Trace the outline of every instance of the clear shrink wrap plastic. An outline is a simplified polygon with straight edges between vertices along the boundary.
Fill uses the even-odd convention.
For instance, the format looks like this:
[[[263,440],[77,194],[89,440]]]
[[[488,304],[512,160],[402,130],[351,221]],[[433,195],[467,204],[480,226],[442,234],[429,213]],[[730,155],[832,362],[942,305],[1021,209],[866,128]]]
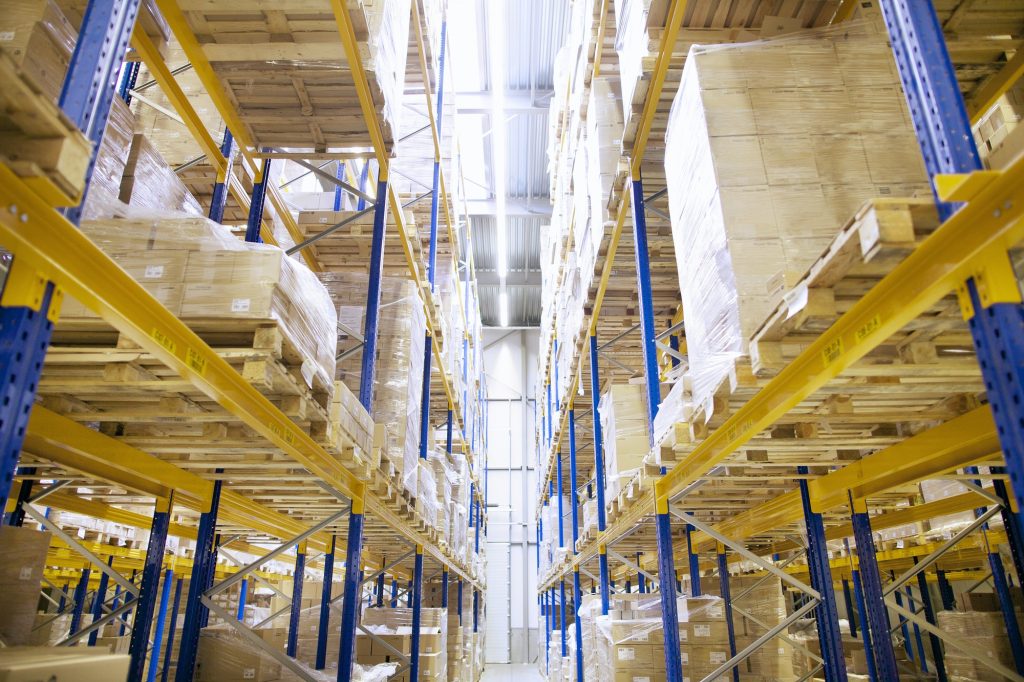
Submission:
[[[203,209],[145,134],[137,133],[133,137],[129,154],[120,183],[120,201],[134,208],[155,211],[167,210],[203,216]]]
[[[387,643],[383,645],[378,639],[370,638],[371,654],[356,657],[366,662],[380,663],[395,659],[394,649],[408,655],[411,651],[411,637],[413,630],[413,608],[377,608],[363,609],[361,625]],[[448,620],[447,610],[438,608],[422,608],[419,622],[420,646],[420,679],[431,680],[443,680],[447,678]]]
[[[622,486],[636,475],[650,449],[648,422],[645,409],[646,399],[644,386],[640,384],[621,384],[611,386],[601,398],[598,409],[605,445],[606,503],[618,494]]]
[[[692,47],[685,64],[682,81],[672,106],[667,127],[665,165],[674,243],[683,301],[690,369],[685,379],[695,407],[711,418],[711,396],[730,375],[735,359],[746,352],[750,337],[863,202],[875,196],[910,196],[928,186],[888,44],[872,22],[846,22],[842,28],[818,29],[755,43]]]
[[[118,205],[115,217],[83,221],[79,228],[100,248],[176,316],[194,327],[233,320],[275,320],[296,351],[302,354],[301,375],[310,388],[316,384],[330,390],[335,369],[336,313],[327,292],[311,271],[275,246],[243,242],[229,228],[202,217],[168,213],[155,214]],[[98,317],[75,301],[67,301],[62,312],[62,321]]]
[[[599,595],[585,595],[577,614],[580,619],[584,654],[584,679],[588,682],[598,682],[608,679],[629,679],[633,682],[652,682],[665,675],[664,626],[661,613],[661,598],[659,594],[614,594],[608,615],[602,615]],[[677,598],[678,624],[680,647],[685,674],[690,679],[703,679],[730,658],[724,603],[719,597],[706,595],[698,597],[681,596]],[[731,674],[727,673],[716,680],[732,680]]]
[[[383,114],[395,131],[400,129],[408,51],[411,10],[411,0],[362,0],[363,10],[369,30],[369,47],[371,60],[363,63],[365,67],[375,73],[377,83],[383,92],[384,97]]]
[[[374,422],[386,425],[388,436],[385,454],[402,476],[403,485],[413,496],[417,494],[423,362],[426,324],[422,303],[411,280],[385,277],[381,280],[381,306],[378,321],[378,361],[375,372],[375,384],[372,414]],[[363,334],[368,275],[356,272],[326,272],[317,274],[338,310],[337,318],[340,324],[358,334]],[[338,377],[354,391],[358,390],[361,366],[361,354],[356,353],[338,363]],[[342,335],[338,352],[347,350],[355,344]]]
[[[943,610],[936,614],[938,625],[942,631],[969,645],[971,650],[986,659],[993,660],[1012,670],[1015,668],[1013,653],[1007,634],[1005,621],[1001,611],[982,612],[978,611],[963,612]],[[958,649],[947,646],[944,656],[947,672],[954,681],[978,680],[988,682],[1002,682],[1007,679]],[[1018,619],[1021,611],[1017,611]]]
[[[619,67],[622,86],[622,98],[624,115],[628,117],[635,88],[643,73],[643,59],[647,53],[647,23],[648,13],[645,5],[650,5],[650,0],[622,0],[614,4],[616,25],[615,48],[619,58]]]
[[[51,0],[34,0],[32,1],[6,2],[3,6],[3,15],[0,19],[0,47],[40,89],[44,95],[56,102],[60,93],[69,61],[77,40],[77,31],[56,3]]]
[[[111,106],[102,142],[97,152],[92,176],[82,211],[83,220],[109,217],[118,209],[121,184],[134,135],[135,120],[129,108],[120,97],[114,97]]]

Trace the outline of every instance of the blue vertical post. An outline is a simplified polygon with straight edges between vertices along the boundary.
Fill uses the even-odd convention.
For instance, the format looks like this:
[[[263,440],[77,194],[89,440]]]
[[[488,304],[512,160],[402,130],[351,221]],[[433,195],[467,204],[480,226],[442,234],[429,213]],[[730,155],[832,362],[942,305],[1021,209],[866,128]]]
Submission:
[[[1021,520],[1020,512],[1013,512],[1010,501],[1010,494],[1007,489],[1006,482],[996,477],[993,481],[993,489],[1002,502],[1002,508],[1001,513],[1007,535],[1007,539],[1017,576],[1017,586],[1024,586],[1024,525]],[[1006,473],[1005,467],[990,467],[991,473],[1001,475]]]
[[[222,482],[219,478],[214,484],[210,510],[201,514],[197,535],[195,555],[185,607],[185,617],[181,639],[181,644],[175,676],[176,682],[191,682],[194,674],[201,624],[208,609],[201,603],[202,594],[212,569],[214,536],[215,536]]]
[[[1004,620],[1008,638],[1013,656],[1016,672],[1024,674],[1024,645],[1021,640],[1021,634],[1015,611],[1014,604],[1008,585],[1002,560],[998,550],[993,550],[988,553],[989,562],[996,594]]]
[[[239,598],[236,616],[236,620],[240,622],[244,622],[245,607],[246,607],[248,591],[248,579],[243,579],[240,584]]]
[[[561,642],[561,655],[564,659],[568,654],[567,647],[566,605],[566,596],[565,581],[564,578],[560,580],[559,607]]]
[[[938,568],[936,572],[943,610],[955,610],[956,607],[954,591],[946,575],[946,571]]]
[[[917,574],[918,585],[925,617],[928,623],[933,626],[937,624],[925,570]],[[936,674],[939,682],[947,682],[948,678],[945,668],[941,640],[936,636],[929,633],[933,661],[936,669]]]
[[[129,646],[130,662],[128,682],[142,682],[146,673],[145,663],[148,650],[153,617],[156,608],[159,591],[160,575],[162,568],[174,496],[170,498],[157,498],[143,566],[140,586]]]
[[[359,186],[360,192],[365,193],[368,180],[370,163],[370,159],[365,159],[360,174]],[[361,195],[358,199],[356,210],[361,211],[366,208],[366,201]]]
[[[461,627],[463,624],[463,585],[463,581],[461,577],[457,581],[457,614],[459,618],[459,623]]]
[[[736,642],[730,586],[726,548],[720,544],[718,548],[717,558],[720,582],[721,597],[724,603],[726,624],[727,628],[730,659],[736,655]],[[740,676],[739,665],[732,667],[732,675],[734,682],[739,682]]]
[[[59,596],[58,613],[62,613],[65,609],[69,587],[66,583],[61,590]]]
[[[422,604],[423,558],[423,547],[417,544],[414,567],[414,575],[412,583],[412,632],[409,680],[418,680],[419,676],[420,628]]]
[[[692,533],[694,529],[691,524],[686,524],[685,532],[689,565],[690,578],[691,596],[702,596],[700,576],[699,559],[698,553],[694,551],[692,540]]]
[[[396,579],[392,579],[391,585],[390,600],[390,608],[397,608],[398,604],[398,584]]]
[[[579,614],[579,610],[582,603],[583,595],[580,579],[579,567],[575,566],[573,571],[574,591],[573,612],[575,636],[575,654],[576,678],[577,682],[582,682],[584,679],[584,667],[582,637],[582,626]]]
[[[638,585],[638,592],[642,594],[647,592],[645,576],[639,570],[637,575]],[[636,555],[636,562],[638,567],[642,566],[641,565],[642,557],[642,552],[638,551]]]
[[[922,635],[920,627],[917,623],[913,623],[913,627],[914,637],[916,641],[916,647],[917,659],[921,668],[922,672],[927,673],[929,672],[928,664],[926,659]],[[907,584],[905,591],[907,602],[907,606],[909,610],[916,613],[917,611],[914,600],[911,587]]]
[[[844,599],[851,637],[857,638],[856,613],[854,610],[853,597],[851,593],[850,583],[846,578],[842,578],[842,586]]]
[[[81,619],[87,597],[89,580],[91,572],[89,568],[84,568],[74,592],[74,603],[69,633],[73,635],[80,629]]]
[[[905,652],[909,661],[914,661],[914,650],[907,619],[901,615],[899,617],[899,624],[903,638]],[[900,591],[896,589],[894,596],[897,606],[902,606],[902,596]]]
[[[132,100],[131,92],[135,87],[140,69],[141,63],[140,61],[125,63],[122,74],[120,84],[118,87],[118,94],[125,103],[130,105]]]
[[[862,641],[869,678],[871,682],[878,682],[878,676],[874,643],[875,638],[870,631],[869,622],[869,617],[863,591],[860,572],[856,570],[852,570],[852,578],[857,605],[862,624]],[[888,641],[888,646],[891,651],[891,638],[886,631],[881,637]],[[879,646],[886,646],[885,642],[879,642]],[[852,623],[853,614],[849,613]],[[890,677],[881,679],[899,679]]]
[[[271,158],[265,158],[263,164],[258,181],[254,183],[252,193],[245,237],[245,242],[259,243],[263,241],[260,234],[262,225],[267,184],[270,180]]]
[[[23,526],[25,514],[24,511],[24,505],[32,498],[33,480],[29,477],[36,474],[36,467],[23,467],[17,469],[18,474],[24,477],[18,489],[15,508],[9,515],[6,523],[11,526],[18,527]]]
[[[383,607],[385,584],[385,574],[382,569],[379,575],[378,575],[376,587],[376,607]],[[386,563],[386,557],[383,562]]]
[[[472,606],[473,632],[474,634],[478,632],[479,624],[479,591],[473,586],[472,593]]]
[[[155,682],[160,663],[160,657],[167,619],[167,612],[170,600],[171,589],[174,582],[173,578],[174,574],[173,569],[166,569],[164,575],[160,601],[156,621],[156,628],[153,639],[153,643],[147,677],[147,682]],[[175,624],[171,621],[172,632]],[[168,642],[168,650],[170,647],[170,642]]]
[[[222,223],[228,194],[228,185],[234,153],[233,137],[229,129],[225,128],[224,134],[220,150],[225,162],[225,170],[224,177],[218,176],[214,185],[211,197],[211,203],[208,215],[211,220],[218,223]]]
[[[568,416],[569,438],[569,464],[570,471],[569,492],[570,496],[573,550],[573,554],[577,555],[577,546],[579,538],[579,502],[577,492],[578,481],[575,427],[575,410],[571,400]],[[577,682],[582,682],[584,677],[583,664],[582,624],[579,615],[579,609],[581,605],[583,596],[578,565],[574,566],[573,577],[573,612],[575,639],[575,652],[576,676]]]
[[[344,585],[341,628],[339,648],[339,662],[337,678],[338,682],[349,682],[352,678],[353,667],[355,660],[355,641],[360,603],[360,582],[361,548],[364,516],[363,511],[363,501],[353,499],[349,519],[346,552]],[[365,371],[365,354],[368,349],[364,347],[364,373]],[[369,390],[372,397],[372,381]],[[368,307],[367,314],[368,319],[370,315]]]
[[[881,578],[877,563],[876,552],[869,518],[865,501],[851,498],[852,522],[858,557],[859,575],[865,608],[865,617],[860,625],[865,634],[865,641],[871,639],[875,665],[881,679],[895,679],[899,676],[890,634],[891,627],[882,592]]]
[[[304,583],[306,552],[306,543],[302,542],[296,549],[296,553],[293,576],[291,606],[286,646],[286,652],[288,656],[294,658],[297,652],[297,646],[299,622],[302,607],[301,603]]]
[[[340,184],[337,184],[334,189],[334,199],[333,210],[336,212],[343,210],[344,200],[344,196],[342,188]],[[342,161],[338,161],[336,169],[336,180],[343,181],[345,177],[345,163]]]
[[[441,608],[448,610],[449,584],[449,574],[446,566],[442,568],[441,579]]]
[[[542,595],[542,612],[544,616],[545,629],[545,669],[546,673],[550,673],[550,644],[552,627],[551,622],[551,615],[553,610],[549,604],[550,596],[550,591],[545,590]]]
[[[656,502],[656,523],[658,558],[659,567],[658,576],[664,630],[666,675],[666,682],[682,682],[681,654],[679,645],[678,614],[675,586],[675,572],[672,548],[671,526],[667,500],[659,499]]]
[[[838,616],[829,563],[822,516],[812,510],[806,477],[809,470],[801,465],[798,469],[802,504],[807,532],[808,543],[807,556],[812,585],[820,594],[821,601],[816,610],[819,641],[824,662],[824,673],[826,682],[846,682],[847,676],[838,621]]]
[[[162,669],[161,682],[167,682],[174,648],[174,643],[176,627],[183,587],[184,579],[178,578],[175,589],[175,594],[170,619],[171,627],[168,633],[167,642]]]
[[[101,572],[97,591],[94,597],[91,610],[93,623],[103,617],[103,606],[106,600],[106,593],[109,579],[109,575],[105,572]],[[88,646],[95,646],[99,635],[99,628],[90,632],[88,639]],[[107,563],[108,567],[112,567],[114,556],[109,556]]]
[[[598,408],[600,399],[600,381],[598,347],[596,335],[590,334],[590,363],[592,410],[597,497],[598,530],[602,532],[606,529],[605,488],[605,477],[602,432]],[[602,544],[599,548],[600,589],[601,593],[602,614],[607,616],[609,609],[609,574],[606,547]]]
[[[119,636],[124,636],[127,628],[127,625],[132,613],[132,609],[130,609],[122,614],[120,618]],[[125,605],[135,600],[135,596],[131,592],[126,592],[125,597]],[[137,570],[132,570],[131,581],[133,584],[137,576]]]

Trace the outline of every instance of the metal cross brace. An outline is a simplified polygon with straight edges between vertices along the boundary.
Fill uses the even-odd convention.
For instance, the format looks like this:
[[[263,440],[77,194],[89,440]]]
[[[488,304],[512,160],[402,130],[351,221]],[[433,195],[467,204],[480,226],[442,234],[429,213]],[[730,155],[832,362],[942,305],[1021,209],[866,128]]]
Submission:
[[[708,524],[702,522],[692,515],[674,506],[669,507],[670,512],[687,523],[702,531],[752,562],[779,578],[793,587],[805,593],[817,601],[822,597],[818,591],[787,573],[773,563],[764,559],[750,551],[742,544],[723,535]]]
[[[637,573],[646,577],[656,583],[657,579],[656,576],[642,569],[638,564],[615,551],[609,548],[607,551],[608,556],[617,560],[624,564],[628,567],[634,569]]]
[[[349,515],[349,509],[344,509],[333,514],[299,535],[287,540],[263,556],[243,567],[236,573],[220,583],[213,586],[205,592],[204,596],[213,596],[240,582],[260,566],[286,552],[292,547],[301,543],[324,528]]]
[[[934,563],[946,552],[968,535],[982,526],[991,518],[1002,510],[1000,506],[994,506],[979,516],[968,526],[964,528],[917,564],[897,578],[883,589],[883,597],[887,597],[919,573]]]
[[[137,606],[136,600],[127,600],[121,606],[107,614],[101,618],[94,621],[86,627],[79,630],[74,634],[59,642],[56,646],[70,646],[74,644],[105,625],[117,619],[121,616]],[[131,629],[132,626],[125,622],[123,624]]]
[[[824,663],[823,659],[799,642],[791,638],[784,632],[779,632],[778,637],[800,652],[808,658],[818,663]],[[770,630],[772,627],[766,624],[744,609],[733,604],[732,609],[765,630]]]
[[[272,582],[264,578],[254,571],[251,576],[255,581],[259,582],[267,586],[279,596],[286,600],[290,600],[290,596],[285,593],[276,585]],[[245,566],[244,561],[237,557],[226,551],[223,544],[218,549],[218,555],[222,556],[230,561],[240,568]]]
[[[387,563],[378,570],[366,577],[360,580],[361,583],[370,582],[374,581],[382,574],[393,568],[402,562],[415,554],[415,549],[413,549],[400,556],[399,558]]]
[[[318,682],[321,678],[312,674],[302,665],[285,654],[283,650],[278,649],[260,637],[252,630],[236,619],[234,615],[229,613],[214,602],[208,592],[201,595],[201,601],[209,610],[213,614],[235,629],[246,641],[294,673],[305,682]]]
[[[1024,682],[1024,676],[1019,675],[1013,670],[1001,664],[998,660],[984,652],[978,652],[977,647],[948,633],[933,625],[916,613],[896,603],[895,599],[887,596],[885,600],[886,605],[915,625],[942,640],[947,646],[951,646],[963,654],[975,660],[981,664],[997,673],[1017,682]]]
[[[324,180],[340,187],[345,191],[372,204],[376,203],[376,198],[351,185],[331,174],[324,171],[319,167],[306,161],[302,160],[292,159],[295,163],[305,168],[318,177]],[[281,152],[284,150],[278,149],[272,149],[273,152]]]
[[[138,596],[139,588],[115,570],[49,519],[30,504],[25,504],[23,508],[27,516],[31,518],[44,527],[56,536],[73,550],[81,555],[97,567],[117,584],[134,596]]]

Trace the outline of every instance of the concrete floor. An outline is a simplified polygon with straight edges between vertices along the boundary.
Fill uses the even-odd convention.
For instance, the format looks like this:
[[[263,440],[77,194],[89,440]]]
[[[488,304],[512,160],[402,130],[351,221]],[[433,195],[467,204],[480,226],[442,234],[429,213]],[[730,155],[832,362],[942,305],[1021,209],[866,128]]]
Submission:
[[[542,682],[543,679],[535,665],[528,665],[488,664],[484,671],[481,682]]]

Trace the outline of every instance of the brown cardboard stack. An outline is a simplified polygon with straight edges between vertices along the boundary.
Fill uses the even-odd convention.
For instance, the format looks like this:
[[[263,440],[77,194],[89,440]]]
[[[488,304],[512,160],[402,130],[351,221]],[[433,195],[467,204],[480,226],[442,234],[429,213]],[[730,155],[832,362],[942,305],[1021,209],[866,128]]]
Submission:
[[[3,649],[0,655],[0,679],[16,681],[25,680],[45,680],[49,682],[108,682],[127,679],[130,660],[128,656],[111,654],[102,649],[83,647],[14,647]]]
[[[730,591],[734,597],[745,592],[742,598],[734,601],[733,621],[737,652],[743,650],[788,616],[786,599],[780,579],[742,576],[730,576]],[[782,681],[799,679],[793,670],[794,656],[800,656],[792,646],[778,636],[757,650],[740,666],[740,671],[752,679],[775,680]],[[705,593],[718,594],[720,582],[716,579],[704,580]],[[740,614],[740,609],[750,616]],[[788,629],[780,634],[788,635]]]
[[[976,124],[972,126],[976,145],[982,158],[993,167],[999,168],[1004,167],[1004,159],[1020,150],[1022,133],[1014,133],[1024,115],[1024,83],[1018,83],[996,101],[995,105],[988,111],[983,114]],[[1005,145],[1011,148],[1005,151],[1001,149]]]
[[[454,682],[460,679],[458,676],[463,663],[465,644],[463,627],[457,614],[450,614],[448,617],[447,630],[447,646],[448,678],[449,682]]]
[[[378,326],[378,360],[375,372],[374,402],[371,414],[375,422],[387,425],[387,445],[383,454],[395,467],[406,490],[415,497],[417,491],[421,408],[423,354],[426,320],[412,280],[384,277],[381,283],[381,307]],[[361,335],[364,329],[365,302],[368,289],[368,275],[358,272],[325,272],[317,274],[330,295],[337,312],[337,318],[340,325]],[[361,366],[361,354],[354,354],[337,364],[337,378],[343,381],[354,391],[358,390]],[[346,350],[353,345],[341,336],[338,351]]]
[[[984,659],[997,661],[1011,670],[1014,670],[1014,661],[1006,631],[1006,626],[1001,612],[996,611],[990,612],[970,611],[966,612],[950,611],[941,611],[936,614],[938,627],[945,632],[949,633],[959,640],[969,644],[971,649]],[[1007,678],[996,673],[973,658],[947,645],[944,658],[948,674],[955,680],[978,680],[988,682],[1002,682]]]
[[[12,58],[50,100],[57,102],[67,69],[77,38],[77,32],[56,3],[51,0],[3,0],[0,4],[0,48]]]
[[[130,206],[141,209],[174,211],[199,215],[204,214],[199,204],[151,142],[145,134],[137,133],[133,138],[120,186],[119,200]]]
[[[83,219],[92,219],[105,218],[117,212],[121,184],[134,133],[134,120],[128,107],[120,97],[114,97],[112,102],[107,124],[102,142],[96,156],[95,164],[83,210]]]
[[[748,339],[863,201],[876,196],[907,196],[929,191],[923,166],[885,35],[871,22],[847,22],[842,29],[818,29],[768,41],[691,48],[669,118],[665,162],[674,244],[686,318],[692,403],[710,416],[712,395],[731,370],[734,359],[747,352]]]
[[[52,534],[31,529],[4,525],[0,527],[0,545],[4,550],[4,560],[0,570],[0,641],[6,646],[15,646],[29,643],[35,621],[47,551]]]
[[[195,680],[199,682],[270,682],[282,678],[282,668],[280,664],[236,633],[230,626],[205,627],[200,634]]]
[[[307,385],[332,390],[335,361],[336,320],[333,306],[324,288],[310,271],[276,247],[241,242],[226,228],[203,218],[174,218],[97,220],[83,222],[81,229],[171,312],[191,324],[224,324],[234,320],[274,320],[295,353],[301,356],[301,374]],[[92,312],[71,300],[65,301],[62,320],[96,318]]]
[[[365,455],[369,456],[374,448],[374,444],[376,428],[369,414],[359,401],[357,396],[352,392],[344,382],[336,381],[334,392],[330,406],[330,423],[339,427],[341,431],[351,443]],[[382,437],[386,435],[382,430]]]
[[[645,385],[639,384],[613,384],[601,398],[599,411],[605,444],[606,505],[612,500],[626,483],[635,476],[650,448],[648,420],[646,407]]]
[[[400,661],[394,650],[408,656],[412,649],[412,608],[369,608],[363,612],[362,625],[373,632],[376,637],[362,636],[357,638],[357,662],[364,665]],[[446,610],[421,608],[419,636],[419,680],[447,681],[447,632],[448,618]],[[401,675],[388,679],[408,682],[409,676],[407,671]]]

